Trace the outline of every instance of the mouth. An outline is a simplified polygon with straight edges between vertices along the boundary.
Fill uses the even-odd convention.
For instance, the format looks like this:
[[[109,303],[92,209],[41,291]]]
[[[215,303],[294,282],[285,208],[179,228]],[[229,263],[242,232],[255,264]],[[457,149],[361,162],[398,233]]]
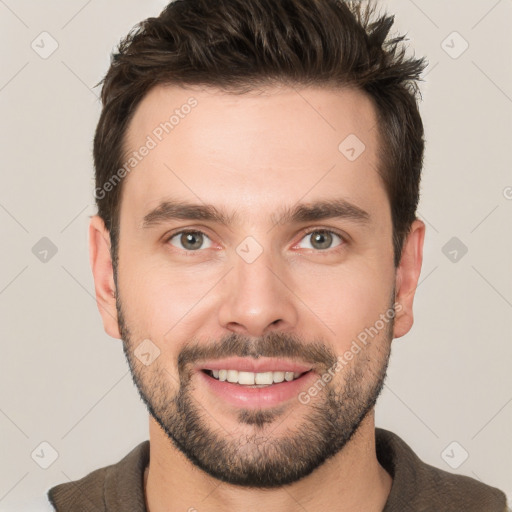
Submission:
[[[313,369],[309,366],[274,360],[258,361],[256,364],[253,360],[228,360],[205,363],[199,368],[195,367],[200,385],[215,402],[221,402],[237,408],[256,409],[273,407],[294,401],[299,402],[299,394],[311,386],[318,375]]]
[[[293,382],[309,372],[275,371],[256,372],[242,371],[231,369],[202,369],[201,371],[212,378],[222,382],[226,382],[252,388],[262,388],[285,382]]]

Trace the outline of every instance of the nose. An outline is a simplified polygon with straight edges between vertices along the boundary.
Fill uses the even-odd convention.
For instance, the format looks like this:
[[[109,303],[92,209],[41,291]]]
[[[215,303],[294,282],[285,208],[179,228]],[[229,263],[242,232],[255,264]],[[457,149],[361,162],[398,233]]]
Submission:
[[[293,292],[293,286],[289,273],[284,265],[273,264],[269,251],[265,251],[253,262],[249,263],[236,254],[234,258],[234,269],[228,273],[223,283],[222,303],[219,310],[219,322],[222,327],[236,333],[250,336],[259,337],[273,330],[286,331],[291,331],[295,329],[298,321],[297,297]]]

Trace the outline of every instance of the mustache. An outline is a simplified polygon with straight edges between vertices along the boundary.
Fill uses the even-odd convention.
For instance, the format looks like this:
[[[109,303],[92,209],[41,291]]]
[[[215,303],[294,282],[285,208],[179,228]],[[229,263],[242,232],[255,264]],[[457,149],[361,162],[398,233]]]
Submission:
[[[212,360],[229,357],[250,357],[256,359],[263,357],[275,358],[280,357],[310,364],[317,368],[326,370],[334,365],[337,360],[337,354],[318,338],[310,342],[305,342],[297,335],[279,332],[272,332],[258,338],[249,337],[236,333],[232,333],[221,339],[204,342],[194,341],[184,346],[178,357],[178,369],[180,374],[185,373],[187,366],[193,365],[203,360]]]

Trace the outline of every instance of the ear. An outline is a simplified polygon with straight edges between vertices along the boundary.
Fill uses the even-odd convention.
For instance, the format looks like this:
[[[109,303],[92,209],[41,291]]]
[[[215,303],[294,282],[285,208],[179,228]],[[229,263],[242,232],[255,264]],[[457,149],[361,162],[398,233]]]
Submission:
[[[105,332],[112,337],[122,339],[119,330],[116,306],[116,293],[110,249],[110,235],[105,226],[103,219],[96,215],[91,218],[89,229],[89,256],[95,284],[95,293],[97,305],[102,318]]]
[[[394,332],[393,337],[398,338],[408,333],[413,324],[413,302],[416,289],[421,270],[423,255],[423,247],[425,232],[425,225],[421,220],[417,219],[412,224],[408,235],[403,246],[401,258],[396,274],[396,293],[395,304],[397,304],[394,325]]]

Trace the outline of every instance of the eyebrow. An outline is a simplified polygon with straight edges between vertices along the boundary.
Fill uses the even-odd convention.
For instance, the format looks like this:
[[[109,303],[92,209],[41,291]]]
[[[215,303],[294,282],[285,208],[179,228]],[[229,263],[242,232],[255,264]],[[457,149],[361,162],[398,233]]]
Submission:
[[[334,199],[317,201],[310,203],[304,203],[291,207],[287,207],[270,217],[273,224],[296,223],[316,221],[330,219],[346,219],[362,224],[368,224],[371,218],[368,212],[344,199]],[[212,205],[204,204],[195,204],[190,202],[166,200],[161,202],[158,206],[146,214],[143,219],[142,228],[146,229],[173,220],[201,220],[228,226],[240,220],[236,212],[229,215]]]

